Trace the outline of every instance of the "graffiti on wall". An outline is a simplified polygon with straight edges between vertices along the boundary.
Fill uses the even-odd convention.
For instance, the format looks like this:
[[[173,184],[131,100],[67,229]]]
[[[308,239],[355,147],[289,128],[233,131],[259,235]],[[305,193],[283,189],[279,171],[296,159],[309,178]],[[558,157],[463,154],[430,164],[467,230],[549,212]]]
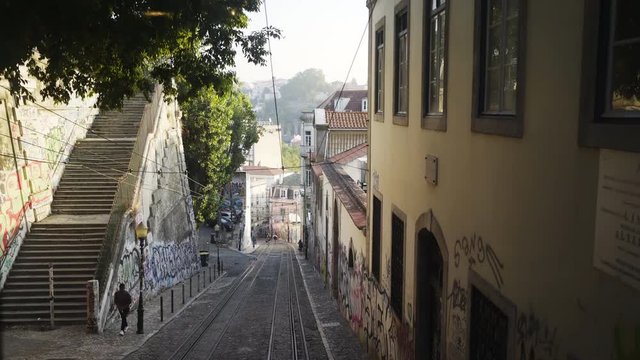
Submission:
[[[155,294],[165,288],[170,287],[189,277],[198,269],[199,265],[195,245],[188,239],[180,243],[170,242],[153,241],[150,235],[148,245],[144,250],[145,254],[144,269],[144,279],[143,284],[145,293]],[[140,250],[135,241],[129,241],[122,255],[118,272],[118,283],[123,283],[131,293],[133,297],[137,299],[139,289],[140,263]]]
[[[453,281],[451,291],[447,296],[449,325],[448,334],[448,356],[453,359],[464,359],[467,349],[467,337],[466,332],[468,320],[467,317],[467,312],[469,304],[467,283],[458,278],[454,278]],[[469,237],[465,236],[455,242],[454,249],[454,265],[456,269],[461,269],[471,268],[475,266],[489,266],[496,285],[499,290],[504,283],[502,275],[504,265],[491,245],[475,233]]]
[[[517,344],[518,360],[553,360],[558,359],[558,347],[556,341],[556,335],[557,329],[540,320],[532,309],[527,313],[521,313],[518,317],[516,328],[516,338]]]
[[[338,275],[338,305],[342,314],[349,322],[352,329],[366,345],[368,352],[375,354],[386,360],[397,359],[411,359],[413,355],[414,344],[412,326],[401,321],[393,312],[390,306],[389,297],[385,289],[378,284],[366,271],[365,257],[355,249],[342,246],[339,252]],[[412,311],[408,310],[409,318],[413,318]],[[412,309],[412,304],[408,303],[406,309]],[[351,264],[349,255],[351,249]]]
[[[460,266],[463,259],[467,260],[469,267],[472,267],[477,264],[480,265],[487,264],[490,268],[494,277],[497,287],[500,289],[504,282],[502,276],[502,272],[504,265],[490,244],[486,243],[481,236],[477,236],[475,233],[468,238],[465,236],[457,240],[454,247],[454,262],[456,269]]]

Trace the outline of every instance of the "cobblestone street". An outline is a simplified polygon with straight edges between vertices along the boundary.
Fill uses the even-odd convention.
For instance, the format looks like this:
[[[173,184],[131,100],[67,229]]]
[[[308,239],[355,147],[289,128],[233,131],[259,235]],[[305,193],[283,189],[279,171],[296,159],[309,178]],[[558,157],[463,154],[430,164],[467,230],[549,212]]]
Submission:
[[[221,247],[220,258],[224,265],[224,274],[209,284],[207,271],[201,277],[195,276],[191,282],[186,281],[186,304],[182,307],[181,284],[173,288],[176,305],[174,315],[170,311],[171,288],[164,291],[164,322],[159,321],[160,312],[159,298],[151,299],[145,306],[145,335],[135,334],[136,316],[135,309],[129,317],[130,329],[124,337],[117,336],[119,321],[112,321],[102,335],[86,334],[83,326],[69,326],[47,331],[25,328],[9,328],[2,331],[2,359],[111,359],[115,358],[138,359],[274,359],[291,358],[316,359],[367,359],[366,355],[346,323],[338,313],[335,303],[312,268],[292,246],[282,241],[266,243],[260,239],[259,245],[248,254]],[[210,251],[210,265],[216,266],[216,247],[202,240],[199,247]],[[206,288],[198,284],[198,279],[205,279]],[[201,239],[206,238],[201,230]]]

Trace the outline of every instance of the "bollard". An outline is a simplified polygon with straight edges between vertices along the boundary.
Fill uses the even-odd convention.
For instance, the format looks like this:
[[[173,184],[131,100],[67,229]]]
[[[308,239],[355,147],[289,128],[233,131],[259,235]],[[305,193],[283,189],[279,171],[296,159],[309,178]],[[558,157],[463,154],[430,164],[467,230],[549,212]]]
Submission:
[[[185,303],[185,291],[184,282],[182,282],[182,305],[186,304]]]
[[[211,266],[208,267],[209,273],[209,279],[210,283],[212,282],[211,271]]]
[[[197,292],[201,291],[200,290],[200,274],[198,271],[197,276]]]
[[[160,321],[163,322],[163,296],[160,296]]]
[[[202,273],[203,281],[203,290],[206,286],[206,273],[203,269]]]
[[[171,313],[174,313],[174,291],[175,290],[171,289]]]
[[[192,275],[190,278],[190,287],[189,296],[191,299],[192,295]]]

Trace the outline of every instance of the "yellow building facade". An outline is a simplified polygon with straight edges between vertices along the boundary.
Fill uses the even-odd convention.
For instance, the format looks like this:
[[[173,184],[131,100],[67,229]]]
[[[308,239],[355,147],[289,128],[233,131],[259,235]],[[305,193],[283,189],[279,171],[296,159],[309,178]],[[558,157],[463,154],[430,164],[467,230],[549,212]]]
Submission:
[[[367,253],[360,289],[371,304],[360,303],[364,319],[352,326],[360,333],[370,353],[384,359],[640,359],[640,121],[638,95],[633,89],[640,71],[634,64],[640,63],[640,55],[631,48],[638,45],[639,23],[629,19],[640,13],[635,2],[524,0],[377,1],[367,2],[371,13],[369,28],[369,171]]]

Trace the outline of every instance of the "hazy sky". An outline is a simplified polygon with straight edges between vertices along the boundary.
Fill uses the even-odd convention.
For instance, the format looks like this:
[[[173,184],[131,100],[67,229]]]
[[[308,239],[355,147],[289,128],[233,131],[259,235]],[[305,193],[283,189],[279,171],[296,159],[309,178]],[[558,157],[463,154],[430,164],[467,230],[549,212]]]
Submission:
[[[270,25],[279,28],[284,36],[280,39],[271,41],[273,57],[274,73],[276,78],[289,78],[308,68],[318,68],[323,70],[327,81],[344,81],[361,37],[367,23],[368,13],[365,0],[266,0]],[[269,65],[262,67],[247,63],[239,53],[236,57],[236,71],[240,81],[270,80],[271,76]],[[366,34],[348,80],[356,78],[359,84],[366,84],[367,58],[367,39]],[[260,13],[249,13],[250,21],[248,30],[255,30],[264,27],[266,23],[263,4]]]

